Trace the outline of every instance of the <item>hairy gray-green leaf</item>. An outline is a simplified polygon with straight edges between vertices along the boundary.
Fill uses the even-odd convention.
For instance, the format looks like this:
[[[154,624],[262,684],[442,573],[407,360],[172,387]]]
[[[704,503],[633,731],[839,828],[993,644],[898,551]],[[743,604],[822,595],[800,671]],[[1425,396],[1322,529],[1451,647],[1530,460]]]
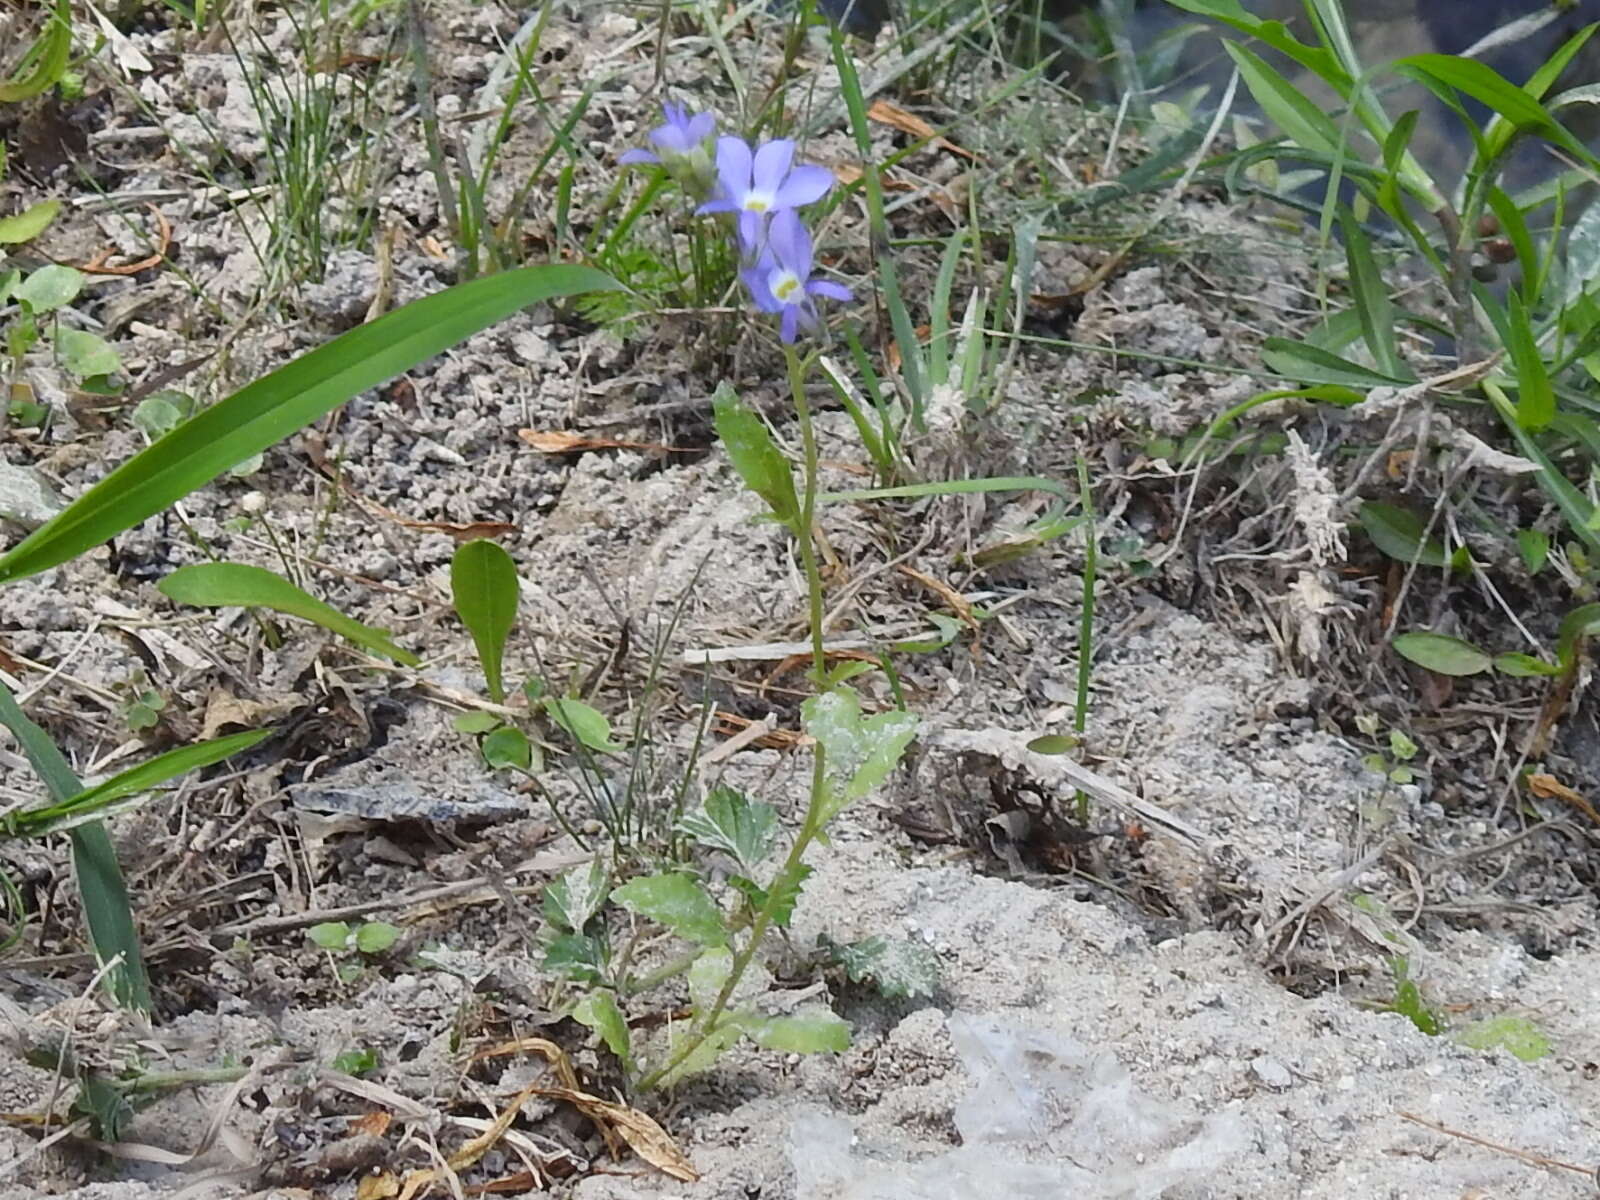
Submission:
[[[766,1016],[751,1012],[736,1013],[731,1018],[750,1039],[764,1048],[789,1053],[843,1052],[849,1050],[851,1026],[829,1009],[819,1006],[809,1006],[787,1016]]]
[[[515,564],[503,547],[484,539],[477,539],[460,545],[453,557],[451,569],[452,598],[456,612],[472,638],[484,673],[490,698],[496,704],[504,700],[502,664],[505,646],[516,617],[519,598],[519,584]]]
[[[717,786],[707,796],[701,810],[683,815],[676,825],[679,832],[710,848],[722,850],[734,857],[748,873],[771,852],[778,830],[777,812],[772,806],[750,800],[736,789]]]
[[[826,940],[822,943],[832,959],[842,967],[853,982],[870,982],[887,999],[931,996],[937,987],[939,978],[939,961],[931,948],[916,940],[872,936],[852,943],[840,944]]]
[[[611,990],[601,988],[589,992],[574,1007],[571,1014],[575,1020],[596,1032],[615,1056],[631,1069],[631,1039],[625,1019]]]
[[[802,709],[805,729],[823,748],[830,793],[824,808],[824,822],[874,789],[891,773],[919,728],[919,719],[911,713],[892,711],[863,719],[855,691],[841,686],[804,702]]]
[[[548,919],[565,930],[577,933],[582,931],[604,903],[610,880],[609,874],[603,863],[596,859],[585,865],[574,867],[546,886],[543,899],[543,909]]]
[[[613,890],[610,899],[629,910],[654,920],[688,940],[707,946],[725,945],[728,937],[721,911],[697,882],[681,872],[666,872],[635,879]]]

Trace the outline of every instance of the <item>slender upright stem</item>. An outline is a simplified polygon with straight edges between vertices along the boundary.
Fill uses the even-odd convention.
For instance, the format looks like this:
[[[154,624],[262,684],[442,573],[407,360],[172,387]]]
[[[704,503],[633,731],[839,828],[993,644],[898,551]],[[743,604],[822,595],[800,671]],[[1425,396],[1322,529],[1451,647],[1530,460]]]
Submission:
[[[765,901],[752,919],[747,941],[735,952],[727,979],[708,1012],[700,1016],[697,1028],[671,1058],[639,1080],[639,1090],[648,1091],[677,1070],[712,1034],[749,965],[759,949],[780,904],[784,902],[787,883],[797,877],[806,851],[823,826],[827,797],[827,779],[823,746],[814,744],[812,780],[807,808],[800,829]],[[799,519],[793,532],[807,584],[814,681],[820,687],[827,671],[824,644],[824,600],[821,574],[815,550],[813,527],[816,503],[819,458],[812,416],[805,394],[805,380],[812,360],[802,358],[791,346],[785,346],[787,373],[801,432],[803,461],[803,484]]]

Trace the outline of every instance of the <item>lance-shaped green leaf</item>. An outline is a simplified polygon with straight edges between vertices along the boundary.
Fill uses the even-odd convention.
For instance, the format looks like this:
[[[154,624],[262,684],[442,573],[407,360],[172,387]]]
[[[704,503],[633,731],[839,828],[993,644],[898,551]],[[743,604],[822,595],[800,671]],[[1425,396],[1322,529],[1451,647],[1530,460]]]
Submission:
[[[571,1014],[574,1019],[597,1033],[608,1048],[626,1066],[632,1070],[631,1041],[626,1021],[611,990],[600,988],[587,993],[574,1007]]]
[[[18,214],[0,220],[0,244],[18,244],[28,242],[44,231],[60,211],[61,200],[46,200],[33,205]]]
[[[914,714],[896,710],[863,719],[856,693],[845,686],[808,699],[802,706],[804,728],[822,746],[829,787],[821,818],[824,823],[852,802],[865,796],[889,776],[917,731],[920,721]]]
[[[421,363],[467,337],[537,302],[619,286],[610,277],[586,267],[558,264],[514,270],[464,283],[418,300],[335,338],[199,413],[110,473],[61,513],[0,558],[0,583],[31,575],[70,560],[166,508],[252,456],[262,452],[357,395]]]
[[[478,539],[466,543],[458,548],[452,560],[451,575],[452,596],[455,610],[472,637],[485,677],[490,697],[496,704],[504,700],[503,669],[504,649],[516,618],[519,596],[519,584],[515,564],[508,553],[494,542]]]
[[[39,95],[57,83],[64,77],[70,61],[71,27],[71,12],[68,0],[58,0],[51,15],[34,43],[22,57],[18,73],[11,78],[0,83],[0,102],[13,103]]]
[[[284,577],[264,568],[234,563],[208,563],[179,568],[156,585],[161,593],[176,602],[201,607],[259,607],[313,622],[363,648],[412,667],[420,665],[420,658],[394,643],[386,633],[357,621],[310,595]]]
[[[1493,661],[1490,655],[1462,639],[1425,631],[1398,634],[1392,641],[1393,648],[1406,659],[1438,674],[1456,677],[1471,676],[1489,669]]]
[[[849,1049],[851,1026],[832,1011],[820,1006],[810,1006],[787,1016],[765,1016],[752,1012],[733,1013],[729,1018],[748,1037],[763,1048],[789,1053],[845,1052]]]
[[[727,943],[727,933],[721,912],[700,885],[687,875],[679,872],[666,872],[635,879],[612,891],[610,899],[631,911],[652,919],[688,940],[707,946],[721,946]]]
[[[1366,502],[1359,511],[1360,523],[1378,549],[1389,557],[1401,562],[1433,567],[1443,567],[1450,564],[1450,557],[1436,539],[1424,538],[1424,524],[1415,514],[1397,506],[1376,502]]]
[[[760,418],[740,401],[730,385],[722,383],[713,397],[715,427],[736,470],[747,487],[769,505],[777,519],[792,530],[799,525],[799,504],[789,463],[780,452]]]

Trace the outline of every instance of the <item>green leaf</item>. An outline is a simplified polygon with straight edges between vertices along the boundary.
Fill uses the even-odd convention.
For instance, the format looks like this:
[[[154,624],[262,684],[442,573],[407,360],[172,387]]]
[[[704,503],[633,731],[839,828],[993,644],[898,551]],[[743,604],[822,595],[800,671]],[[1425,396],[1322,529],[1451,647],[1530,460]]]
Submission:
[[[1293,142],[1304,148],[1330,154],[1338,151],[1341,141],[1338,128],[1322,109],[1256,54],[1234,42],[1224,42],[1224,48],[1235,63],[1252,95],[1263,110]]]
[[[790,466],[773,441],[764,423],[740,401],[731,386],[724,382],[717,389],[713,397],[715,427],[737,472],[747,487],[767,503],[778,520],[793,530],[798,525],[800,509]]]
[[[732,1013],[730,1019],[753,1041],[764,1048],[787,1053],[845,1052],[849,1049],[851,1028],[849,1024],[829,1009],[819,1006],[809,1006],[791,1015],[770,1017],[751,1012]]]
[[[1558,660],[1564,668],[1569,668],[1576,662],[1577,648],[1582,641],[1600,632],[1600,603],[1589,603],[1572,610],[1563,618],[1558,631]]]
[[[533,769],[533,747],[522,730],[512,726],[504,726],[490,732],[483,740],[480,750],[486,762],[492,769],[513,769],[527,772]]]
[[[930,947],[916,940],[872,936],[852,943],[840,944],[823,937],[819,942],[833,962],[842,967],[851,981],[858,983],[869,982],[887,999],[913,998],[933,995],[938,985],[940,971],[938,958]]]
[[[543,964],[544,968],[577,982],[594,983],[601,981],[607,966],[602,944],[596,937],[575,933],[567,933],[556,936],[547,946]]]
[[[39,95],[61,81],[69,67],[71,45],[71,15],[69,0],[58,0],[53,13],[36,40],[20,58],[19,74],[0,84],[0,102],[13,103]],[[113,1133],[107,1140],[116,1140]]]
[[[105,965],[121,955],[121,965],[106,972],[105,985],[120,1006],[149,1013],[153,1003],[136,923],[126,885],[111,839],[103,823],[96,820],[68,829],[74,871],[96,960]],[[11,731],[54,801],[63,802],[82,792],[82,784],[50,736],[24,713],[7,687],[0,682],[0,722]]]
[[[603,752],[621,752],[626,748],[611,740],[611,728],[609,722],[598,710],[583,702],[568,698],[547,698],[542,703],[551,719],[578,742],[592,750]]]
[[[664,872],[635,879],[613,890],[610,898],[617,904],[657,922],[690,941],[709,946],[726,945],[727,935],[722,913],[700,885],[687,875],[679,872]]]
[[[1507,335],[1506,348],[1518,393],[1516,412],[1518,423],[1527,431],[1536,432],[1545,428],[1557,414],[1556,399],[1544,360],[1539,350],[1528,312],[1519,294],[1513,291],[1507,295],[1506,326]]]
[[[689,967],[686,978],[691,1004],[697,1014],[709,1014],[732,972],[733,953],[726,946],[713,946],[700,954]]]
[[[677,823],[677,831],[709,848],[721,850],[733,856],[746,871],[752,871],[770,852],[775,842],[778,830],[777,810],[770,805],[751,801],[736,789],[717,786],[706,798],[700,811],[685,814]]]
[[[1345,239],[1347,262],[1355,309],[1361,324],[1362,336],[1380,372],[1393,377],[1402,377],[1409,373],[1399,355],[1396,342],[1397,317],[1388,289],[1363,226],[1348,206],[1340,204],[1339,221]]]
[[[744,1032],[731,1018],[722,1020],[696,1047],[682,1062],[655,1081],[655,1088],[669,1088],[686,1079],[710,1069],[725,1050],[743,1038]],[[654,1061],[670,1062],[685,1042],[696,1035],[692,1023],[678,1022],[670,1025],[661,1050],[652,1056]]]
[[[612,990],[601,988],[588,992],[574,1007],[571,1014],[573,1018],[599,1035],[604,1044],[625,1066],[632,1070],[631,1044],[629,1030]]]
[[[773,923],[780,928],[787,928],[792,920],[793,912],[804,884],[813,872],[811,867],[803,863],[797,863],[776,878],[770,890],[763,888],[744,876],[730,876],[728,883],[747,897],[752,907],[758,911],[767,910]]]
[[[157,584],[157,590],[175,602],[203,607],[237,606],[260,607],[315,623],[357,645],[408,666],[420,666],[421,659],[394,643],[386,633],[356,621],[313,597],[282,576],[264,568],[234,563],[205,563],[179,568]]]
[[[893,644],[891,648],[894,652],[919,654],[936,652],[943,649],[957,638],[964,626],[958,618],[939,613],[924,613],[924,618],[939,631],[938,636],[933,639],[903,641]]]
[[[1404,378],[1385,375],[1311,344],[1294,342],[1278,337],[1268,337],[1262,344],[1262,359],[1270,369],[1280,375],[1303,383],[1365,388],[1380,386],[1402,386],[1410,381]]]
[[[378,921],[364,923],[355,931],[355,948],[365,954],[378,954],[388,950],[397,942],[403,931],[398,927],[385,922]]]
[[[581,933],[600,909],[606,898],[610,877],[605,865],[597,859],[587,864],[572,868],[545,887],[542,909],[551,922],[570,932]]]
[[[0,583],[34,574],[65,562],[139,524],[255,454],[260,453],[355,396],[419,364],[460,341],[530,305],[558,297],[618,287],[609,277],[586,267],[559,264],[513,270],[467,282],[413,302],[385,316],[352,329],[201,412],[106,476],[64,511],[0,558]]]
[[[1406,659],[1440,675],[1460,677],[1478,674],[1489,669],[1492,661],[1488,654],[1462,639],[1429,632],[1411,632],[1398,635],[1392,641],[1393,648]]]
[[[1042,735],[1031,740],[1027,745],[1027,749],[1034,753],[1046,755],[1058,755],[1071,753],[1080,743],[1080,738],[1068,735]]]
[[[824,823],[848,805],[866,795],[888,776],[918,730],[919,718],[907,712],[891,711],[863,720],[855,691],[843,686],[805,701],[802,706],[804,728],[822,746],[830,793],[822,811]]]
[[[332,1069],[351,1076],[359,1077],[377,1070],[380,1064],[378,1052],[370,1047],[340,1052],[331,1062]]]
[[[516,617],[520,594],[519,583],[515,564],[508,553],[494,542],[479,538],[461,545],[453,557],[451,571],[452,598],[456,612],[472,637],[485,677],[491,701],[499,703],[504,700],[503,661],[504,650]]]
[[[492,713],[479,710],[473,710],[457,714],[451,725],[457,732],[470,735],[480,735],[490,733],[501,725],[501,718]]]
[[[121,369],[122,363],[117,351],[97,335],[77,329],[63,328],[54,335],[54,345],[63,365],[74,376],[80,379],[113,374]]]
[[[1374,545],[1387,556],[1400,562],[1435,567],[1449,566],[1449,559],[1441,545],[1434,539],[1423,540],[1424,523],[1412,513],[1396,506],[1377,502],[1363,503],[1359,513],[1359,520]]]
[[[1501,673],[1513,677],[1545,677],[1558,675],[1563,671],[1560,667],[1524,653],[1505,653],[1495,657],[1493,661],[1494,668]]]
[[[60,200],[48,200],[34,204],[21,213],[0,220],[0,244],[20,244],[30,241],[44,231],[60,212],[62,205]]]
[[[320,948],[334,952],[339,952],[348,948],[351,932],[350,926],[343,922],[325,922],[311,926],[307,931],[308,938]]]
[[[70,303],[80,294],[85,277],[73,268],[52,264],[33,271],[15,288],[12,298],[25,305],[36,315],[49,313]]]
[[[1523,1062],[1534,1062],[1551,1054],[1551,1045],[1548,1038],[1529,1019],[1510,1016],[1496,1016],[1479,1020],[1456,1035],[1456,1040],[1465,1047],[1476,1050],[1504,1049]]]
[[[1431,53],[1409,56],[1396,60],[1392,67],[1398,72],[1426,82],[1436,82],[1472,97],[1499,114],[1519,130],[1538,130],[1565,145],[1574,139],[1557,125],[1539,102],[1522,89],[1512,84],[1482,62],[1451,55]]]
[[[1519,552],[1530,575],[1537,575],[1546,563],[1551,543],[1548,534],[1536,529],[1525,529],[1517,531],[1516,538]]]

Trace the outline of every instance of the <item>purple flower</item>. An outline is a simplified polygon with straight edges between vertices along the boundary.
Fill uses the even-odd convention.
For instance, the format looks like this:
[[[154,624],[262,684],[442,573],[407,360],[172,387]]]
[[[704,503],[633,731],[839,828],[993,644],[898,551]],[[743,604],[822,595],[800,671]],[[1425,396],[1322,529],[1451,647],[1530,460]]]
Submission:
[[[796,208],[820,199],[832,187],[833,175],[821,166],[792,166],[796,143],[786,138],[766,142],[754,151],[742,138],[722,136],[716,145],[717,189],[711,200],[699,206],[698,213],[734,212],[738,217],[740,240],[747,250],[760,244],[760,224],[766,215]]]
[[[715,129],[715,118],[709,113],[691,114],[685,109],[670,103],[663,103],[666,122],[647,135],[655,150],[631,149],[618,157],[621,164],[655,164],[663,166],[688,189],[703,198],[710,190],[713,182],[711,145]]]
[[[793,344],[800,328],[814,329],[820,324],[812,298],[819,295],[846,302],[852,299],[850,291],[838,283],[813,277],[813,247],[811,238],[799,216],[791,209],[785,208],[773,213],[764,249],[755,264],[743,270],[741,275],[758,308],[767,313],[780,314],[780,335],[785,343]]]

